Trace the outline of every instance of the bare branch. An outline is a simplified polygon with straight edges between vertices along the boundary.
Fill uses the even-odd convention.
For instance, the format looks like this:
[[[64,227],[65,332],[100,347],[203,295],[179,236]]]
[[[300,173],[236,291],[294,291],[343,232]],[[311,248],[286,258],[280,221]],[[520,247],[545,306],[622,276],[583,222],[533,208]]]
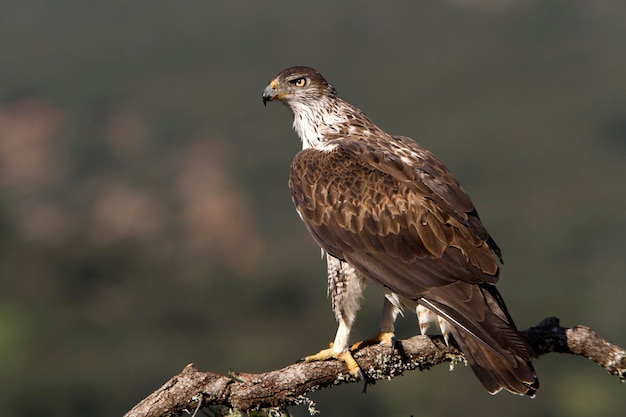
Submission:
[[[245,412],[263,408],[276,407],[280,408],[311,403],[305,395],[312,391],[344,383],[358,382],[346,370],[344,364],[337,361],[297,363],[281,369],[259,374],[238,373],[227,376],[198,370],[191,364],[128,412],[124,417],[155,417],[176,416],[186,411],[190,413],[202,406],[223,406]],[[558,318],[552,317],[544,320],[538,325],[522,332],[527,339],[536,357],[552,352],[567,353],[585,357],[597,363],[611,374],[619,377],[622,383],[626,377],[626,350],[601,338],[584,325],[567,328],[560,327]],[[397,343],[396,349],[393,355],[388,346],[369,346],[355,353],[354,357],[371,380],[390,379],[407,371],[416,369],[423,370],[445,362],[464,362],[463,354],[454,346],[447,346],[439,336],[416,336]]]
[[[618,376],[623,383],[626,378],[626,351],[622,348],[608,342],[600,337],[588,327],[579,325],[569,328],[560,327],[559,319],[555,317],[545,318],[539,325],[521,333],[527,338],[536,358],[537,357],[552,352],[567,353],[585,357],[601,366],[612,375]]]

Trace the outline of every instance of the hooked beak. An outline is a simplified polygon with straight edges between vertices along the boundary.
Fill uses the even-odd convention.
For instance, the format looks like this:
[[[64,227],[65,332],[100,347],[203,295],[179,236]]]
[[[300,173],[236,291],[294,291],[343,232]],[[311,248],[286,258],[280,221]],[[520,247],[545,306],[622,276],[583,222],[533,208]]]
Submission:
[[[262,98],[264,106],[266,106],[268,101],[271,101],[279,98],[279,94],[277,90],[278,83],[276,80],[272,80],[268,86],[264,89]]]

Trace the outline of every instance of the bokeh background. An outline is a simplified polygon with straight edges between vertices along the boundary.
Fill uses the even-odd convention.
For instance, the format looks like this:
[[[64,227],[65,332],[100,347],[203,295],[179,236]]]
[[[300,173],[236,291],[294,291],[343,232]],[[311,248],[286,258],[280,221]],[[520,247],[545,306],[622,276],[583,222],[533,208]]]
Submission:
[[[2,416],[112,416],[121,415],[190,362],[205,370],[259,372],[278,368],[327,345],[336,329],[326,292],[324,261],[292,208],[287,183],[290,160],[300,147],[288,110],[277,104],[262,108],[261,91],[276,73],[291,65],[310,65],[319,69],[347,100],[365,110],[384,130],[413,137],[443,158],[469,192],[506,258],[501,290],[520,329],[555,314],[565,325],[586,324],[614,343],[626,346],[626,255],[626,3],[620,0],[438,0],[416,2],[319,0],[300,4],[290,1],[4,0],[0,4],[0,395]],[[619,416],[626,410],[626,388],[586,359],[553,354],[535,361],[543,388],[534,401],[506,394],[490,397],[463,365],[451,372],[444,366],[375,384],[364,396],[355,384],[311,394],[323,416],[535,416],[540,417]],[[377,288],[369,287],[353,338],[368,337],[375,331],[382,300]],[[399,338],[417,333],[416,317],[410,314],[399,322]],[[307,416],[305,409],[292,409],[295,416]]]

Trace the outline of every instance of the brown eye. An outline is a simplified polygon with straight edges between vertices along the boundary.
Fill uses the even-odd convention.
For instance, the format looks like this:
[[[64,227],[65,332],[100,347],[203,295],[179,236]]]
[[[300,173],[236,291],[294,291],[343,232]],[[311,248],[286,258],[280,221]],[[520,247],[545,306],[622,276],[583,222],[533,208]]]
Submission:
[[[304,87],[306,84],[306,79],[304,78],[299,78],[291,81],[292,83],[293,84],[298,87]]]

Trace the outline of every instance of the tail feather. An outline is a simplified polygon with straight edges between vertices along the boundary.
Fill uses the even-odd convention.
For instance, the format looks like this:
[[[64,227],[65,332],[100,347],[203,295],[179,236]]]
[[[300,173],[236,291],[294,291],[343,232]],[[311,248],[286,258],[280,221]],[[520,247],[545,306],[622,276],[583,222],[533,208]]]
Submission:
[[[529,358],[512,352],[501,352],[501,354],[495,354],[492,349],[486,347],[483,343],[466,333],[453,328],[451,332],[459,347],[464,354],[473,372],[484,387],[493,395],[503,389],[515,394],[534,397],[539,386],[538,380]]]
[[[534,396],[539,386],[538,380],[532,365],[528,346],[517,330],[498,291],[493,285],[458,283],[455,285],[433,289],[428,295],[428,299],[424,298],[417,302],[431,309],[451,323],[451,333],[467,360],[476,376],[486,389],[493,394],[505,389],[514,394]],[[453,306],[450,300],[457,301]],[[459,296],[461,291],[466,297]]]

